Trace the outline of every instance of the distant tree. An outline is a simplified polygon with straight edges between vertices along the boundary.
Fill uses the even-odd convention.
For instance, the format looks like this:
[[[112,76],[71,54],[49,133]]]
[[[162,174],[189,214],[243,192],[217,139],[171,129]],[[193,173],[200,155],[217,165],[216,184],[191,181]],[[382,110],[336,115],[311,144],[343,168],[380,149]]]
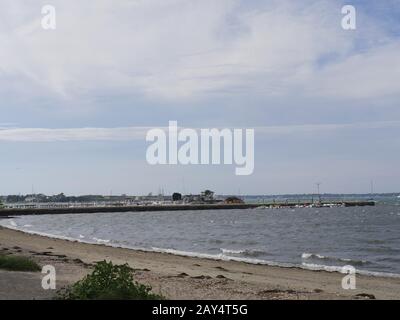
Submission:
[[[23,202],[25,200],[25,196],[15,195],[8,195],[6,199],[6,202],[10,203]]]
[[[173,201],[181,201],[182,199],[182,194],[178,193],[173,193],[172,197]]]
[[[67,202],[68,200],[64,193],[60,193],[60,194],[53,196],[53,201],[56,202]]]
[[[214,192],[213,191],[206,189],[208,190],[203,191],[201,195],[202,196],[203,200],[213,200],[214,196]]]

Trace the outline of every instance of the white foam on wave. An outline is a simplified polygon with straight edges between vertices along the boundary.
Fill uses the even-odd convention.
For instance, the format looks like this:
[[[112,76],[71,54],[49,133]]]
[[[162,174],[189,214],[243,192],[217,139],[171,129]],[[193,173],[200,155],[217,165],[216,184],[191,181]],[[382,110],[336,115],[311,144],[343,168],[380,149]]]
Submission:
[[[297,268],[316,271],[338,272],[342,273],[343,269],[342,267],[305,263],[304,262],[300,265],[289,263],[283,263],[258,259],[235,257],[227,255],[223,253],[219,254],[211,254],[169,249],[153,247],[151,249],[147,248],[127,246],[120,244],[105,242],[96,242],[96,243],[66,236],[56,235],[35,231],[22,229],[12,225],[8,225],[0,220],[0,225],[10,229],[23,232],[28,234],[37,235],[49,238],[57,239],[89,244],[94,244],[118,248],[147,252],[165,253],[180,256],[214,260],[231,261],[242,262],[250,264],[273,266],[274,267],[293,268]],[[356,269],[356,273],[369,276],[379,277],[400,278],[400,274],[377,272]]]
[[[97,237],[93,237],[92,239],[99,243],[110,243],[111,240],[105,239],[107,240],[96,238]]]
[[[316,255],[311,253],[303,253],[301,257],[303,258],[301,259],[308,259],[314,256],[320,257],[323,258],[323,256]]]
[[[3,224],[0,220],[0,226],[13,230],[20,231],[29,234],[41,236],[49,238],[59,239],[62,240],[66,240],[74,242],[80,242],[80,241],[74,238],[60,235],[55,235],[43,232],[28,230],[23,229],[13,225],[10,222],[10,225]]]
[[[256,257],[267,253],[262,250],[252,249],[230,249],[220,248],[220,249],[223,254],[230,255],[241,255],[249,257]]]
[[[369,261],[361,260],[357,260],[346,258],[333,257],[329,256],[325,256],[320,254],[308,253],[303,253],[301,256],[301,258],[305,260],[309,259],[313,259],[328,260],[346,263],[363,264],[369,263],[367,262]]]
[[[308,263],[304,263],[303,261],[302,266],[303,268],[308,270],[317,271],[337,272],[342,273],[347,273],[347,271],[343,268],[345,267],[337,266],[332,266],[316,264]],[[356,269],[356,273],[360,275],[372,276],[377,277],[385,277],[396,278],[400,278],[400,274],[390,273],[381,272],[377,272],[365,270]]]
[[[221,248],[220,251],[221,249],[222,253],[229,254],[242,254],[246,252],[246,250],[239,250],[227,249]]]
[[[336,272],[343,273],[343,267],[337,266],[333,266],[323,265],[308,263],[303,262],[302,265],[304,268],[309,270],[316,271],[321,271],[321,270],[329,272]],[[357,270],[357,274],[358,272],[360,270]]]
[[[155,252],[162,253],[166,253],[181,256],[185,256],[192,257],[209,259],[213,260],[232,261],[243,262],[251,264],[256,264],[273,266],[286,267],[299,267],[295,265],[288,263],[280,263],[272,261],[261,260],[261,259],[246,258],[230,256],[223,253],[219,254],[212,254],[195,252],[185,251],[173,249],[166,249],[162,248],[152,247],[150,251]],[[149,251],[147,248],[145,251]]]

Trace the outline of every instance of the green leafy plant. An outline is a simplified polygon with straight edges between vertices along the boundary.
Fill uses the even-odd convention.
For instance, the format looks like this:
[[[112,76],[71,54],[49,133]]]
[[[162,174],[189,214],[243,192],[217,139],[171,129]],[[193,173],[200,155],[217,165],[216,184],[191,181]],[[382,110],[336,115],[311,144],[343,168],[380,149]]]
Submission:
[[[134,270],[126,264],[122,265],[113,265],[112,262],[101,261],[96,263],[93,272],[74,284],[59,291],[56,298],[66,300],[157,300],[162,299],[164,297],[151,293],[152,287],[135,282],[133,276]]]
[[[0,269],[2,269],[12,271],[29,271],[27,272],[33,271],[31,272],[39,271],[41,270],[40,266],[34,261],[26,257],[20,256],[16,256],[0,254]]]

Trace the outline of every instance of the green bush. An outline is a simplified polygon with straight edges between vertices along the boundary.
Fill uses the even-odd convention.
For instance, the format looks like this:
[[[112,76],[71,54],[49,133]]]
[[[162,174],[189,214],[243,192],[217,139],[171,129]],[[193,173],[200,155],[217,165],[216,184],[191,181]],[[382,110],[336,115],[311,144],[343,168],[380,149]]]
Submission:
[[[152,288],[135,282],[133,276],[134,270],[127,265],[129,264],[119,265],[114,265],[110,262],[103,261],[96,263],[93,272],[81,280],[70,286],[59,291],[56,298],[66,300],[154,300],[163,299],[163,297],[150,292]]]
[[[0,254],[0,269],[3,269],[11,271],[40,271],[41,269],[39,265],[34,261],[26,257],[19,256],[15,256]]]

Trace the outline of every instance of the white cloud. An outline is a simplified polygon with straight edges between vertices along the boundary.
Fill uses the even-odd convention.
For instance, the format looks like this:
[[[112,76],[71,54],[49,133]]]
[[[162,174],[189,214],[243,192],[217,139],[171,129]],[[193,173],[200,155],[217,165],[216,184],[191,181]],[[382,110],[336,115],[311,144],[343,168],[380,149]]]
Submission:
[[[393,128],[391,127],[400,128],[400,121],[377,121],[375,122],[344,123],[320,124],[291,125],[285,126],[272,126],[256,127],[256,132],[263,135],[268,134],[295,134],[311,132],[332,131],[348,130],[371,129],[376,129]]]
[[[149,128],[141,127],[122,127],[120,128],[81,128],[59,129],[37,128],[22,128],[0,129],[0,141],[23,142],[46,142],[69,141],[120,141],[144,139],[146,133]]]
[[[128,127],[106,128],[76,128],[60,129],[38,128],[0,128],[0,141],[19,142],[52,142],[75,141],[125,141],[138,140],[145,141],[146,134],[148,130],[153,129],[153,127]],[[345,124],[312,124],[300,125],[266,126],[254,128],[257,136],[284,135],[298,134],[312,132],[333,131],[350,130],[369,129],[400,128],[400,121],[378,121],[376,122],[353,123]],[[159,127],[167,132],[169,127]]]
[[[329,97],[350,98],[370,98],[395,95],[400,94],[400,43],[385,45],[363,54],[358,54],[350,57],[344,61],[329,66],[314,76],[315,80],[315,85],[309,88],[308,94],[313,95],[317,94],[321,96]]]
[[[67,98],[78,98],[104,91],[131,92],[159,99],[186,99],[217,92],[244,92],[262,95],[293,95],[293,90],[310,95],[324,95],[351,98],[367,98],[400,93],[398,68],[390,66],[399,65],[398,51],[399,43],[380,45],[374,44],[363,53],[353,54],[354,43],[368,31],[371,38],[387,38],[381,29],[359,30],[351,36],[340,28],[340,7],[329,1],[307,1],[302,4],[295,4],[291,1],[269,1],[256,10],[240,0],[204,1],[165,0],[135,1],[122,0],[115,2],[102,0],[96,1],[95,10],[92,2],[54,0],[58,18],[56,31],[45,31],[40,28],[40,2],[21,3],[11,0],[5,0],[0,17],[3,22],[0,31],[2,46],[0,53],[0,73],[28,79],[37,86],[42,87],[40,94],[56,93]],[[335,62],[331,61],[322,69],[319,65],[320,61],[330,55],[335,57]],[[363,86],[353,87],[362,81]],[[24,90],[21,84],[18,90]]]

